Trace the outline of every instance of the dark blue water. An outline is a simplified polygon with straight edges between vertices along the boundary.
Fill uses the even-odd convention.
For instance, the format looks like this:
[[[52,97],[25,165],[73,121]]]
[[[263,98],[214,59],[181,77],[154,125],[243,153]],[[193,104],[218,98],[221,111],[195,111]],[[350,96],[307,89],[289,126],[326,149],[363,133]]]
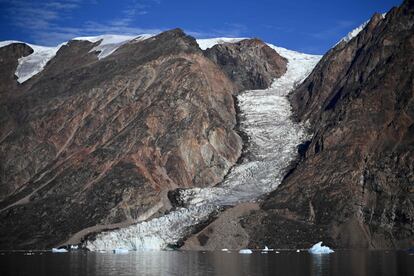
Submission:
[[[197,252],[166,251],[162,252],[134,252],[127,254],[119,254],[83,252],[61,253],[38,252],[32,255],[26,255],[22,252],[0,253],[0,276],[15,275],[147,275],[261,275],[284,275],[288,276],[303,275],[339,275],[350,276],[354,275],[385,276],[397,275],[402,276],[414,276],[414,256],[402,251],[338,251],[329,255],[311,255],[306,252],[282,251],[278,254],[271,252],[264,254],[257,252],[250,255],[242,255],[235,252],[230,253],[222,252]]]

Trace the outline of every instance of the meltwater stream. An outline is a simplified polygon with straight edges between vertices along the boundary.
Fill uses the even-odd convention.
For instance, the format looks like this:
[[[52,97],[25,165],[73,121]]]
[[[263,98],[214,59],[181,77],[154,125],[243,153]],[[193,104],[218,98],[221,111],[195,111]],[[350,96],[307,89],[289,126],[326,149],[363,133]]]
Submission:
[[[238,96],[239,106],[242,115],[240,124],[241,128],[249,137],[249,159],[234,167],[223,182],[218,186],[206,188],[195,188],[181,191],[180,196],[186,207],[175,210],[161,217],[120,229],[98,234],[94,240],[87,241],[85,246],[92,251],[109,250],[116,248],[122,248],[132,250],[161,250],[187,236],[195,226],[208,220],[212,213],[217,211],[223,206],[235,205],[239,203],[252,201],[264,194],[268,193],[273,190],[281,183],[286,168],[297,155],[297,145],[301,143],[306,134],[303,126],[293,121],[291,117],[291,107],[286,95],[309,74],[321,57],[304,54],[269,45],[281,55],[288,59],[288,70],[281,78],[275,80],[271,88],[264,90],[257,90],[245,91]]]

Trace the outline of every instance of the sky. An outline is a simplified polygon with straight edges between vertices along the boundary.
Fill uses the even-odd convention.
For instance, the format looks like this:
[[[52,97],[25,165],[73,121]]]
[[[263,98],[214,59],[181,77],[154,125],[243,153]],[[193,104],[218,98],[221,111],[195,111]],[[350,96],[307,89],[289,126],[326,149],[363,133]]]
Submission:
[[[225,37],[256,37],[273,44],[297,51],[315,54],[323,54],[349,32],[371,17],[375,12],[384,13],[393,7],[401,4],[402,0],[250,0],[210,0],[204,1],[188,0],[44,0],[0,0],[0,40],[17,40],[40,45],[53,46],[75,37],[108,34],[121,34],[136,35],[144,33],[156,33],[178,27],[196,38]]]

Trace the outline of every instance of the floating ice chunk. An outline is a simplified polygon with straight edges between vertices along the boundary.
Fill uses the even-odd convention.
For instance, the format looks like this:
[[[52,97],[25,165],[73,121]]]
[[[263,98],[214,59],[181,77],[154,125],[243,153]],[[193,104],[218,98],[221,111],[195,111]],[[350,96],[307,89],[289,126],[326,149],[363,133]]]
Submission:
[[[68,252],[68,250],[64,248],[52,248],[52,252],[55,253],[64,253]]]
[[[220,250],[224,252],[226,252],[230,250],[226,248],[225,248]]]
[[[264,249],[261,250],[264,252],[273,251],[273,249],[269,249],[266,245]]]
[[[122,248],[117,248],[113,250],[113,253],[118,254],[126,254],[130,251],[128,249]]]
[[[79,249],[78,248],[78,245],[72,245],[71,244],[70,249],[75,250]]]
[[[295,251],[298,253],[301,251],[299,249]]]
[[[241,249],[240,251],[239,249],[239,254],[252,254],[253,253],[252,250],[248,249]]]
[[[312,254],[329,254],[335,252],[332,249],[327,246],[322,246],[322,242],[319,242],[311,247],[308,251]]]

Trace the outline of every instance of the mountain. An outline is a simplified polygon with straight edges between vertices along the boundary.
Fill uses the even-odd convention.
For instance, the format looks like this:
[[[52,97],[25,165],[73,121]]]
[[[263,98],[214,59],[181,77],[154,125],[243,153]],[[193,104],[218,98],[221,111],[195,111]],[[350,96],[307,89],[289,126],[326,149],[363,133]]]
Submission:
[[[414,2],[408,0],[385,15],[375,14],[370,20],[351,32],[322,57],[303,54],[267,44],[257,39],[223,38],[196,40],[177,28],[157,35],[80,37],[54,47],[43,47],[15,41],[0,42],[0,249],[44,249],[61,245],[78,244],[90,250],[108,250],[116,248],[135,250],[177,248],[202,250],[252,248],[307,248],[321,240],[333,248],[404,248],[413,245],[414,231],[414,40]]]
[[[308,123],[313,137],[302,145],[302,158],[286,176],[279,188],[265,199],[258,211],[245,218],[244,226],[250,234],[252,246],[270,245],[277,247],[307,247],[321,240],[337,248],[403,248],[411,245],[414,235],[414,69],[414,1],[406,1],[398,8],[394,8],[384,16],[377,13],[356,36],[343,40],[325,55],[308,78],[289,96],[298,121]]]
[[[196,40],[177,29],[155,35],[146,35],[138,37],[109,36],[77,38],[54,48],[36,46],[18,42],[4,42],[0,45],[1,81],[0,164],[0,249],[43,249],[67,242],[76,243],[88,233],[124,226],[162,215],[171,208],[166,192],[181,187],[205,187],[220,183],[240,157],[243,144],[238,132],[234,97],[241,89],[226,73],[201,50]],[[237,69],[244,76],[254,67],[256,80],[249,82],[252,88],[268,83],[286,69],[286,61],[260,40],[247,40],[234,47],[248,51],[237,65],[244,66]]]

